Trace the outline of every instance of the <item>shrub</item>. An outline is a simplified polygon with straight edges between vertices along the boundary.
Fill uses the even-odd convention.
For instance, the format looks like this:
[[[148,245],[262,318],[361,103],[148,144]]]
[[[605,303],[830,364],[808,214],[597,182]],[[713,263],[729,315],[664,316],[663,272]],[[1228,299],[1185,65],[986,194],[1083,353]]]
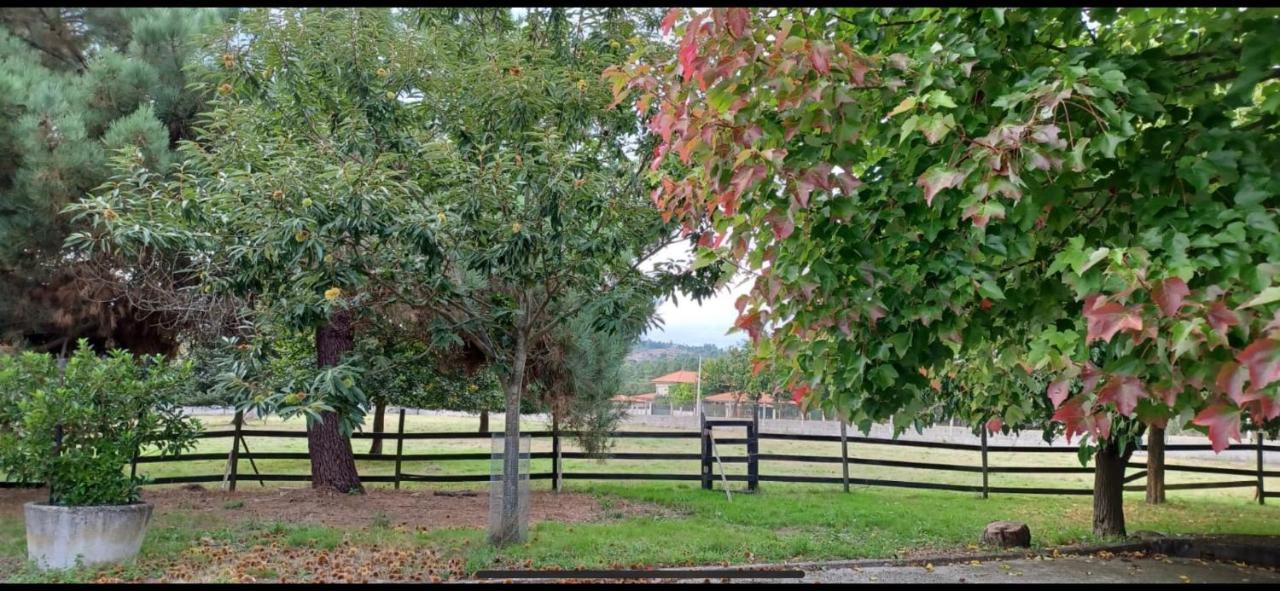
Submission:
[[[136,358],[120,349],[98,358],[83,340],[63,368],[53,356],[28,352],[16,355],[0,355],[0,473],[23,483],[46,483],[50,489],[50,504],[73,506],[125,504],[138,501],[138,479],[125,470],[136,451],[153,447],[162,454],[175,454],[193,446],[200,425],[193,419],[182,415],[176,400],[192,377],[191,363],[169,363],[159,356]],[[61,443],[55,447],[56,430],[61,429]]]

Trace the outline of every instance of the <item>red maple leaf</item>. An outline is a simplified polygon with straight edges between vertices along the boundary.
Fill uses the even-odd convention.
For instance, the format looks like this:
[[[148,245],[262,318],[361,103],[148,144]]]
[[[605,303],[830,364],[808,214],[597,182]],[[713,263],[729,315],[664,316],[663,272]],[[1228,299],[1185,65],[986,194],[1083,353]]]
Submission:
[[[788,215],[780,212],[774,212],[765,216],[765,221],[771,224],[775,237],[779,240],[784,240],[790,236],[794,231],[795,225]]]
[[[1272,397],[1259,393],[1254,396],[1254,398],[1246,402],[1243,406],[1257,420],[1264,420],[1269,421],[1274,419],[1280,415],[1280,404]]]
[[[877,324],[878,320],[884,317],[887,313],[886,309],[879,305],[873,305],[867,312],[868,317],[873,328]]]
[[[811,43],[809,57],[814,69],[825,75],[830,73],[830,59],[831,47],[823,43]]]
[[[1228,438],[1233,438],[1237,441],[1241,441],[1240,426],[1240,410],[1224,403],[1220,402],[1210,405],[1199,412],[1192,421],[1196,425],[1208,427],[1208,433],[1214,453],[1219,453],[1229,446]]]
[[[1216,377],[1215,383],[1219,391],[1226,395],[1238,405],[1242,404],[1246,400],[1243,390],[1244,380],[1247,374],[1246,368],[1233,361],[1228,361],[1222,365]]]
[[[670,9],[661,22],[660,31],[665,34],[671,31],[674,26],[676,20],[679,16],[682,10],[679,7]]]
[[[750,10],[745,8],[730,8],[727,13],[726,18],[729,30],[732,36],[736,38],[742,37],[752,18]]]
[[[1238,362],[1248,368],[1250,384],[1248,388],[1252,391],[1260,390],[1280,378],[1280,342],[1275,341],[1268,338],[1259,338],[1245,348],[1237,357]]]
[[[798,404],[800,404],[804,398],[811,390],[810,386],[807,384],[802,384],[792,389],[792,400]]]
[[[993,434],[1001,430],[1003,424],[1001,418],[992,418],[986,422],[985,427],[987,431]]]
[[[1087,297],[1084,303],[1084,315],[1087,321],[1087,336],[1086,341],[1102,340],[1107,343],[1117,332],[1124,330],[1136,332],[1141,332],[1143,327],[1142,319],[1135,309],[1124,306],[1117,302],[1105,302],[1105,298],[1098,293]]]
[[[1223,301],[1219,300],[1214,302],[1210,307],[1207,317],[1207,321],[1215,332],[1225,339],[1229,328],[1240,323],[1238,315],[1233,311],[1227,307]]]
[[[1172,385],[1156,392],[1155,397],[1163,401],[1168,406],[1173,408],[1176,404],[1177,398],[1184,388],[1179,385]]]
[[[941,190],[958,186],[965,177],[965,173],[944,168],[935,168],[927,171],[918,178],[916,184],[924,189],[924,195],[927,206],[931,206],[933,198]]]
[[[1138,378],[1131,376],[1112,376],[1103,387],[1099,394],[1098,403],[1113,402],[1120,414],[1127,417],[1132,415],[1139,398],[1146,397],[1147,393],[1142,383]]]
[[[1082,395],[1070,399],[1061,405],[1051,418],[1051,420],[1065,424],[1065,437],[1069,443],[1075,435],[1088,433],[1098,440],[1104,440],[1110,437],[1110,418],[1104,413],[1086,413],[1083,405],[1085,399]]]
[[[1048,386],[1047,393],[1055,408],[1060,407],[1062,403],[1067,397],[1069,392],[1070,378],[1065,378],[1053,382]]]
[[[1181,278],[1173,277],[1167,279],[1152,290],[1152,297],[1165,317],[1176,315],[1183,305],[1184,300],[1190,292],[1185,282]]]
[[[1082,383],[1082,389],[1081,394],[1088,394],[1093,392],[1097,383],[1102,376],[1100,369],[1091,362],[1085,362],[1081,375]]]

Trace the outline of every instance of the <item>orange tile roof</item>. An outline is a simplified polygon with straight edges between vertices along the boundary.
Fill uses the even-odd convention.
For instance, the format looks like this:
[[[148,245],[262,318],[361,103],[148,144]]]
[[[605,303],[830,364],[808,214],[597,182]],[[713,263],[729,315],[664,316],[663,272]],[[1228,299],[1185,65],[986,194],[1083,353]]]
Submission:
[[[630,396],[620,394],[610,398],[615,402],[649,402],[655,400],[656,396],[656,393],[649,393]]]
[[[694,371],[682,370],[667,374],[651,380],[652,383],[659,384],[683,383],[690,384],[696,384],[698,381],[698,374]]]
[[[726,392],[705,397],[704,401],[708,402],[723,403],[751,403],[751,397],[743,392]],[[759,404],[767,406],[775,404],[775,398],[767,394],[760,395]],[[795,405],[794,401],[785,398],[781,400],[781,404]]]
[[[711,395],[704,398],[705,401],[710,402],[723,402],[727,403],[734,402],[742,402],[744,399],[749,401],[749,399],[744,392],[725,392],[719,394]]]

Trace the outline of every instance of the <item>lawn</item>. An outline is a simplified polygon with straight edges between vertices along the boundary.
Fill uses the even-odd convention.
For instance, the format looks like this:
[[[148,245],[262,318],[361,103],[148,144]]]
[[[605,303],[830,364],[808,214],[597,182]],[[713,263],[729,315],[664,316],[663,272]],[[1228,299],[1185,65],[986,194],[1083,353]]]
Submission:
[[[939,552],[973,551],[981,528],[991,520],[1008,519],[1028,522],[1038,547],[1090,541],[1090,497],[994,494],[988,500],[971,493],[856,486],[847,494],[837,485],[763,483],[758,494],[734,494],[730,502],[721,491],[700,491],[696,482],[628,482],[566,481],[566,494],[590,495],[597,506],[589,519],[539,521],[531,526],[529,543],[499,550],[486,546],[483,517],[466,526],[408,527],[399,518],[444,502],[429,490],[485,489],[484,483],[407,484],[401,493],[377,492],[383,496],[415,495],[403,510],[343,526],[313,518],[278,515],[238,517],[235,509],[261,496],[277,494],[276,482],[262,488],[250,479],[248,463],[242,461],[239,491],[228,495],[221,512],[158,510],[136,564],[42,575],[24,564],[24,530],[20,509],[0,513],[0,566],[10,582],[124,580],[223,581],[431,580],[467,577],[482,567],[597,568],[899,557]],[[1255,504],[1251,489],[1171,491],[1169,504],[1146,506],[1140,492],[1126,495],[1127,529],[1179,533],[1243,533],[1280,535],[1280,508]],[[567,460],[567,471],[698,472],[697,462]],[[861,445],[850,453],[883,458],[973,464],[977,453]],[[854,476],[979,483],[980,475],[851,465]],[[1037,483],[1055,486],[1088,486],[1088,475],[992,475],[992,485]],[[618,451],[697,451],[696,440],[618,439]],[[409,441],[405,453],[489,450],[487,440]],[[763,441],[761,452],[839,455],[839,444]],[[488,461],[458,461],[406,466],[408,473],[488,473]],[[475,419],[410,416],[408,431],[472,430]],[[1025,454],[1015,459],[992,453],[992,465],[1073,465],[1070,454]],[[143,464],[151,475],[220,474],[224,464],[214,461],[205,465]],[[761,473],[839,473],[840,465],[764,462]],[[249,439],[253,451],[304,451],[305,439]],[[260,469],[282,473],[307,473],[306,461],[259,461]],[[390,463],[361,462],[362,474],[392,473]],[[230,439],[201,441],[201,452],[225,451]],[[272,420],[248,428],[301,428]],[[1170,482],[1190,481],[1206,475],[1174,474]],[[549,470],[549,460],[535,460],[533,472]],[[543,492],[538,503],[555,503],[557,495]],[[538,440],[534,451],[549,449],[549,441]],[[227,418],[207,418],[210,429]],[[356,442],[358,451],[366,451],[368,440]],[[543,491],[549,484],[541,480],[532,486]],[[316,512],[341,510],[322,505]],[[382,492],[390,485],[369,485]]]

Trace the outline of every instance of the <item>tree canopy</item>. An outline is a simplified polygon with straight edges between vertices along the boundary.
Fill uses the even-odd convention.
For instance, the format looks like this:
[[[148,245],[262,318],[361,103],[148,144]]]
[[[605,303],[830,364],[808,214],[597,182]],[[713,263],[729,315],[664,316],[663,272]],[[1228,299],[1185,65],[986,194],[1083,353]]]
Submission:
[[[994,342],[1001,371],[1047,370],[1057,377],[1047,391],[1068,431],[1107,441],[1113,417],[1137,417],[1149,424],[1191,420],[1206,427],[1217,450],[1238,434],[1242,416],[1257,423],[1277,417],[1275,382],[1280,379],[1276,233],[1277,47],[1266,40],[1280,32],[1280,18],[1270,9],[1062,9],[884,9],[672,10],[663,26],[677,35],[676,52],[637,52],[631,65],[610,71],[619,100],[629,94],[661,140],[652,157],[656,204],[720,254],[759,275],[752,291],[740,300],[738,326],[758,340],[761,353],[793,368],[791,386],[863,424],[919,407],[938,369],[962,351]]]
[[[759,357],[789,368],[793,395],[831,408],[863,427],[895,415],[922,425],[941,370],[966,372],[987,388],[982,410],[1027,414],[1019,399],[1048,395],[1068,439],[1082,433],[1082,458],[1096,445],[1095,534],[1124,533],[1119,497],[1124,465],[1145,425],[1192,424],[1206,429],[1215,451],[1224,449],[1246,421],[1257,427],[1280,416],[1280,286],[1275,284],[1279,243],[1275,219],[1280,47],[1268,41],[1280,32],[1280,13],[1269,9],[766,9],[670,10],[662,30],[676,33],[674,52],[659,43],[609,72],[618,102],[630,97],[660,141],[651,158],[655,204],[703,243],[702,264],[735,264],[758,276],[750,293],[739,299],[737,325],[755,340]],[[1007,373],[1051,373],[1045,393],[1008,385]]]

